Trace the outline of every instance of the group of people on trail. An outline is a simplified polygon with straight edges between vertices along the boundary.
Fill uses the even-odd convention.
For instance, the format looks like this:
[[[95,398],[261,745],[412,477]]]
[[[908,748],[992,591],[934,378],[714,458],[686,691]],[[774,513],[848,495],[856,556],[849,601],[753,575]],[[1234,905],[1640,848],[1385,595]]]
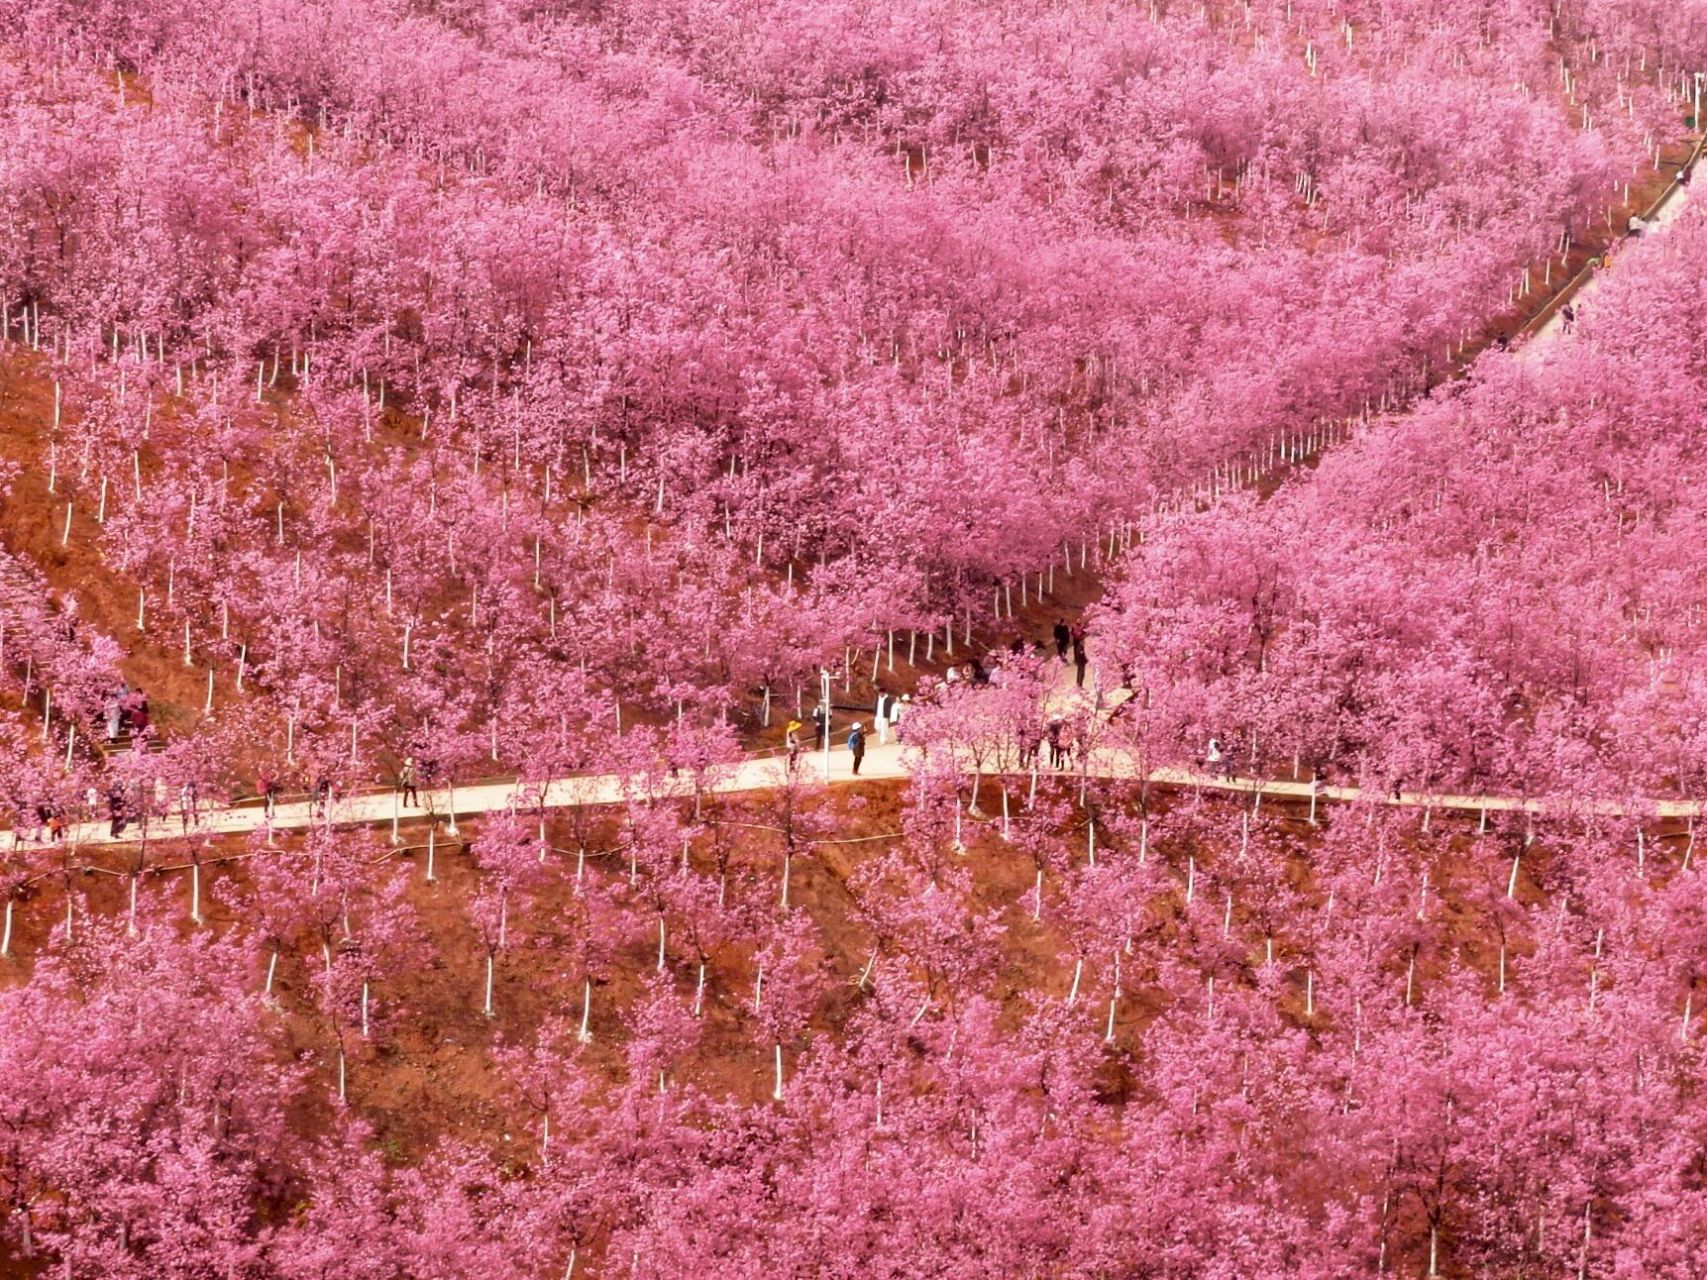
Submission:
[[[155,777],[151,783],[139,780],[129,783],[116,779],[111,781],[104,792],[91,784],[84,793],[80,813],[68,811],[68,805],[52,798],[42,798],[32,806],[36,821],[34,837],[38,843],[54,844],[64,841],[76,820],[93,821],[104,815],[111,839],[118,839],[131,823],[151,817],[166,817],[174,808],[169,785],[163,777]],[[183,782],[177,790],[176,808],[184,835],[199,824],[199,785],[191,778]],[[23,841],[25,828],[20,824],[16,839]]]
[[[37,821],[36,839],[42,843],[56,843],[63,839],[68,824],[61,806],[43,801],[35,806]]]
[[[1050,768],[1064,768],[1075,751],[1062,718],[1054,717],[1035,730],[1021,735],[1021,763],[1028,765],[1038,759],[1044,745],[1048,744]],[[912,694],[895,694],[879,689],[876,694],[871,725],[879,746],[888,744],[891,734],[900,742],[902,723],[912,704]],[[1076,669],[1077,686],[1083,688],[1088,665],[1085,628],[1060,616],[1052,628],[1056,655],[1062,663],[1071,662]],[[950,664],[945,670],[939,687],[948,688],[963,683],[978,686],[1001,682],[1003,653],[991,652],[988,665],[975,656],[960,664]],[[827,748],[832,730],[833,708],[821,700],[810,712],[812,740],[820,750]],[[846,746],[852,758],[852,774],[859,775],[869,739],[865,722],[856,720],[847,731]],[[806,726],[799,719],[790,719],[785,726],[784,745],[790,767],[794,767],[806,745],[802,735]],[[1017,654],[1033,647],[1022,637],[1013,639],[1010,648]],[[922,696],[929,698],[936,686],[926,680]]]
[[[893,730],[898,742],[900,738],[900,724],[911,703],[911,694],[898,696],[880,691],[876,699],[874,714],[874,723],[879,745],[887,745],[889,733]]]
[[[170,813],[173,804],[166,780],[157,776],[150,786],[139,781],[129,788],[116,779],[109,784],[104,800],[111,839],[118,839],[130,823],[154,816],[163,817]],[[199,823],[200,796],[198,783],[192,779],[187,779],[178,787],[177,806],[182,833],[186,834]],[[89,787],[86,797],[87,805],[92,816],[102,806],[103,798],[94,787]]]
[[[133,823],[148,817],[164,816],[176,811],[184,835],[200,824],[200,786],[194,778],[184,780],[178,787],[175,806],[166,779],[156,776],[151,783],[113,780],[104,793],[91,785],[84,796],[83,816],[91,821],[104,813],[110,838],[117,840]],[[36,839],[43,843],[63,841],[73,822],[63,806],[45,798],[32,806],[37,820]],[[304,780],[314,816],[327,819],[335,795],[331,773],[320,769]],[[266,822],[273,821],[285,784],[277,771],[265,769],[256,780]],[[418,770],[413,756],[406,756],[398,776],[398,789],[405,804],[419,806],[418,778],[431,772],[430,763]]]
[[[109,744],[117,743],[121,737],[142,738],[148,733],[150,726],[150,704],[146,694],[138,690],[131,690],[127,683],[122,682],[107,695],[104,706],[106,739]]]
[[[323,820],[329,818],[334,798],[334,785],[331,772],[323,767],[300,777],[305,785],[313,816]],[[284,792],[284,781],[276,770],[270,769],[262,770],[257,779],[257,793],[261,799],[265,818],[269,823],[274,819],[278,803]],[[405,803],[414,803],[415,786],[414,782],[415,772],[412,758],[407,758],[399,777],[398,789],[405,795]]]
[[[1052,716],[1040,727],[1025,727],[1019,734],[1019,765],[1022,770],[1039,767],[1043,746],[1048,746],[1048,768],[1054,770],[1066,769],[1079,745],[1061,716]]]
[[[992,649],[981,658],[974,656],[962,664],[951,664],[945,670],[941,680],[942,685],[951,687],[963,683],[975,686],[1001,684],[1003,677],[1003,661],[1006,654],[1022,654],[1030,650],[1041,659],[1046,653],[1045,645],[1031,645],[1022,637],[1016,637],[1004,649]],[[1063,663],[1070,662],[1075,667],[1078,687],[1083,687],[1088,669],[1085,629],[1077,624],[1070,626],[1063,620],[1058,620],[1054,628],[1054,639],[1057,656]]]
[[[879,745],[887,745],[891,732],[899,742],[901,734],[901,723],[911,706],[911,694],[895,695],[879,689],[874,703],[873,724]],[[847,748],[853,757],[852,773],[858,774],[865,755],[867,738],[863,721],[856,721],[850,728],[846,741]],[[815,740],[821,748],[828,746],[833,710],[821,701],[811,712]],[[796,766],[803,747],[801,735],[804,726],[798,719],[790,719],[785,728],[784,743],[790,768]]]

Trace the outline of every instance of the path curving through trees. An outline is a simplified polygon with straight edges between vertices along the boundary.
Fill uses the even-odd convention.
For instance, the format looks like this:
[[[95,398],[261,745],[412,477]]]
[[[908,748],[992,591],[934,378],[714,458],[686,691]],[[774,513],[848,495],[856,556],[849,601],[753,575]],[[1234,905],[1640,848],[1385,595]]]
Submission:
[[[513,810],[529,813],[587,806],[616,805],[632,799],[693,799],[696,785],[688,774],[612,774],[560,777],[543,785],[516,780],[419,791],[424,805],[404,806],[396,790],[365,792],[334,799],[328,817],[321,817],[312,801],[279,803],[270,821],[260,804],[205,809],[186,831],[177,813],[150,819],[146,828],[133,824],[114,840],[105,822],[76,823],[66,830],[64,843],[70,847],[135,845],[143,840],[245,835],[258,831],[302,831],[328,822],[334,827],[369,826],[464,819]],[[1456,792],[1379,792],[1353,785],[1320,785],[1311,782],[1214,775],[1176,766],[1153,769],[1145,777],[1150,785],[1309,804],[1313,796],[1319,803],[1341,805],[1367,804],[1462,813],[1588,814],[1649,819],[1693,819],[1707,813],[1707,805],[1691,800],[1534,797]],[[822,751],[802,753],[791,781],[786,756],[752,756],[705,779],[699,794],[739,794],[777,789],[791,784],[811,788],[825,785]],[[916,749],[893,743],[867,747],[859,776],[853,775],[851,754],[839,746],[830,751],[828,786],[894,781],[910,777],[919,759]],[[1136,781],[1141,774],[1130,753],[1106,749],[1093,752],[1083,764],[1054,776]],[[13,848],[41,847],[14,831]],[[991,770],[989,775],[1028,779],[1030,774]]]

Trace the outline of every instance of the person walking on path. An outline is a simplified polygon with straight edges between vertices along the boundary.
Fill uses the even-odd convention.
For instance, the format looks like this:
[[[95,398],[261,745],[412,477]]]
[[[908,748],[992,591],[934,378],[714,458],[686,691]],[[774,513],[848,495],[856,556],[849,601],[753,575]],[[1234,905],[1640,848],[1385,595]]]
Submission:
[[[1568,336],[1572,333],[1576,317],[1574,305],[1567,302],[1561,309],[1561,333]]]
[[[880,692],[876,699],[874,713],[874,723],[879,744],[884,746],[887,742],[893,707],[895,702],[894,696],[885,692]]]
[[[399,776],[399,787],[402,805],[419,808],[419,800],[417,788],[417,773],[413,755],[408,755],[404,759]]]
[[[911,694],[903,694],[900,699],[893,701],[890,710],[890,723],[895,735],[897,743],[901,742],[901,725],[905,714],[910,709],[911,701]]]
[[[1037,764],[1044,733],[1034,723],[1022,725],[1018,733],[1019,765],[1022,771],[1034,768]]]
[[[110,838],[117,840],[125,828],[127,821],[124,790],[122,784],[114,782],[107,793],[107,807],[110,824]]]
[[[1205,753],[1205,763],[1208,774],[1224,777],[1230,776],[1230,767],[1217,738],[1212,736],[1208,741]]]
[[[1071,630],[1071,639],[1074,665],[1076,669],[1076,686],[1083,688],[1088,664],[1088,658],[1085,645],[1085,633],[1082,626],[1076,624]]]
[[[1064,663],[1066,662],[1071,638],[1070,628],[1063,617],[1058,617],[1053,627],[1053,636],[1058,659]]]
[[[181,784],[179,800],[180,814],[182,830],[186,834],[198,821],[199,789],[194,779],[188,779]]]
[[[861,722],[855,722],[850,731],[847,741],[848,748],[852,755],[852,774],[858,776],[865,752],[865,737]]]
[[[797,767],[801,746],[799,733],[803,726],[799,720],[789,719],[785,731],[785,745],[787,756],[787,766],[791,772]]]
[[[815,739],[819,746],[823,747],[827,745],[830,731],[830,715],[829,708],[821,702],[814,707],[812,714]]]

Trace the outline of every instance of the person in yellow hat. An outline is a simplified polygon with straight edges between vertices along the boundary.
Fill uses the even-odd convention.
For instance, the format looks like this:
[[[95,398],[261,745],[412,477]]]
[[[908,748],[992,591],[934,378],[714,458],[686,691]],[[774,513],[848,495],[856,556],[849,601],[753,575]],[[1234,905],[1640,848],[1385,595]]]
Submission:
[[[803,727],[801,722],[791,718],[787,724],[785,732],[785,743],[789,768],[793,769],[797,763],[801,745],[798,734]]]

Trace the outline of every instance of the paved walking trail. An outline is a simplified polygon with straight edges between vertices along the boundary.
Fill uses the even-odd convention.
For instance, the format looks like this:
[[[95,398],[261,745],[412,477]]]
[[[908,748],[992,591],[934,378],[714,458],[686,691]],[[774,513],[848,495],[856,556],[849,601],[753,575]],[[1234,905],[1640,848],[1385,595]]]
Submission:
[[[1366,800],[1385,806],[1477,813],[1628,814],[1649,819],[1692,818],[1704,813],[1701,802],[1672,800],[1556,800],[1493,795],[1411,792],[1371,794],[1356,786],[1323,786],[1316,790],[1310,782],[1218,777],[1176,767],[1152,770],[1148,780],[1159,786],[1251,795],[1259,791],[1263,799],[1309,803],[1313,788],[1319,803],[1354,803]],[[402,806],[396,792],[366,793],[335,800],[330,816],[334,826],[376,826],[452,815],[452,790],[422,791],[430,806]],[[616,774],[554,779],[544,790],[543,808],[617,804],[646,792],[650,780]],[[541,806],[538,788],[506,782],[454,788],[454,815],[463,819],[517,807],[526,813]],[[868,747],[859,777],[852,776],[850,754],[840,745],[830,751],[830,785],[901,779],[911,774],[909,753],[894,744]],[[709,781],[707,793],[726,794],[767,790],[786,785],[784,757],[752,757]],[[198,835],[243,835],[268,826],[260,805],[204,811],[192,830]],[[82,823],[67,833],[67,844],[83,847],[136,844],[139,830],[133,823],[117,841],[110,837],[108,823]],[[1121,751],[1099,751],[1087,761],[1089,777],[1132,780],[1138,774],[1132,758]],[[278,805],[270,826],[275,831],[303,830],[321,821],[308,801]],[[822,778],[822,751],[802,756],[798,768],[802,784],[816,787]],[[183,828],[176,814],[150,822],[149,839],[176,838]],[[692,781],[684,775],[654,796],[692,797]]]
[[[660,775],[589,775],[554,779],[543,787],[508,781],[420,791],[424,806],[403,806],[398,791],[365,792],[334,800],[329,818],[334,826],[376,826],[434,818],[451,821],[517,808],[521,811],[618,804],[642,796],[692,798],[694,783],[687,773],[674,778]],[[1682,800],[1530,798],[1494,795],[1408,792],[1374,794],[1356,786],[1316,786],[1310,782],[1213,776],[1176,766],[1151,770],[1151,784],[1296,802],[1355,803],[1473,813],[1501,813],[1630,815],[1647,819],[1692,818],[1703,814],[1703,803]],[[853,775],[843,727],[829,753],[829,786],[908,778],[918,757],[915,750],[894,742],[868,745],[858,778]],[[762,754],[716,772],[706,783],[707,794],[731,794],[776,789],[788,783],[786,756]],[[192,830],[199,835],[243,835],[269,826],[260,804],[205,810]],[[1140,776],[1136,761],[1127,752],[1103,748],[1060,776],[1131,780]],[[115,841],[106,822],[91,822],[67,831],[68,846],[132,845],[140,838],[134,823]],[[309,800],[277,805],[269,827],[276,831],[305,830],[323,821]],[[798,783],[811,788],[824,783],[824,752],[803,751],[796,766]],[[1050,712],[1065,711],[1079,698],[1091,699],[1062,678],[1048,697]],[[150,820],[148,839],[177,838],[184,830],[178,814]],[[1027,786],[1030,774],[1011,773],[1007,776]]]
[[[1648,211],[1643,237],[1652,237],[1662,233],[1678,219],[1689,199],[1690,185],[1675,181]],[[1544,322],[1519,350],[1518,359],[1535,359],[1548,350],[1563,333],[1562,306],[1555,306]],[[1596,269],[1567,300],[1576,308],[1579,321],[1586,304],[1591,303],[1602,282],[1603,272]],[[1695,161],[1700,154],[1700,143],[1683,171],[1693,175]],[[1625,252],[1621,238],[1617,253]]]

